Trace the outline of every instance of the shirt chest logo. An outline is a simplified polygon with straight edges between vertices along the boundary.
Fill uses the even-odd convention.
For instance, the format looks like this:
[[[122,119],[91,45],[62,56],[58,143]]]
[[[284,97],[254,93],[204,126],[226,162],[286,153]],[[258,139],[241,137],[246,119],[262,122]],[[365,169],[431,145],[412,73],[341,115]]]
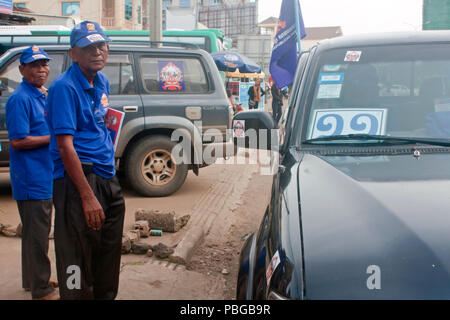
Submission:
[[[103,94],[101,98],[101,103],[104,108],[108,108],[109,106],[108,96],[104,93]]]

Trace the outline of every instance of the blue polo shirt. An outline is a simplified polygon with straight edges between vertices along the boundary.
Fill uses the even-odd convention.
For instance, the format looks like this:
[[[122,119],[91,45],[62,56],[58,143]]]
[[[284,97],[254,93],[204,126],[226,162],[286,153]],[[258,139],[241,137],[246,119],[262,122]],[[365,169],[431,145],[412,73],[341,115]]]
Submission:
[[[13,195],[14,200],[39,200],[52,198],[52,187],[53,183],[52,174],[53,167],[48,145],[37,148],[26,150],[15,150],[10,145],[10,173]],[[21,139],[31,136],[41,136],[50,135],[44,115],[44,109],[46,102],[46,96],[39,90],[23,78],[22,82],[9,98],[6,104],[6,123],[10,140]]]
[[[67,71],[55,79],[49,89],[47,108],[47,119],[51,135],[50,150],[54,165],[53,179],[64,178],[65,169],[57,147],[56,135],[65,134],[72,135],[74,147],[81,162],[92,164],[94,173],[105,178],[112,178],[115,174],[114,150],[112,140],[104,122],[104,118],[108,108],[109,80],[102,74],[98,72],[94,79],[94,88],[90,85],[75,61]]]

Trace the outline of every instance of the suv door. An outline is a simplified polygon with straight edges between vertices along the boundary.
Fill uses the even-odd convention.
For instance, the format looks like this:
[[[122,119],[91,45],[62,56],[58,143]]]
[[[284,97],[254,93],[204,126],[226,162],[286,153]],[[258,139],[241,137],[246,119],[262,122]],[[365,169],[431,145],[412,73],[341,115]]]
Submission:
[[[20,53],[12,57],[0,70],[0,167],[9,167],[9,142],[6,124],[6,111],[5,109],[6,103],[9,97],[22,81],[22,76],[19,71],[19,64]],[[62,52],[47,52],[52,59],[50,63],[50,73],[45,87],[49,87],[52,82],[58,75],[62,73],[65,63],[66,53]]]

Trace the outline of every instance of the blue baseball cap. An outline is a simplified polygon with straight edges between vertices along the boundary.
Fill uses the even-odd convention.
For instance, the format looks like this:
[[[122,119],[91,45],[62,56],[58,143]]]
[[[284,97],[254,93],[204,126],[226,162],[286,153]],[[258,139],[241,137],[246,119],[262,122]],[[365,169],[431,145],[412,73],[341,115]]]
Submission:
[[[20,64],[24,64],[33,62],[39,60],[51,60],[51,59],[45,51],[39,47],[35,45],[33,45],[23,51],[20,57]]]
[[[70,44],[72,48],[76,45],[81,48],[97,42],[107,42],[111,40],[106,36],[101,28],[98,23],[89,21],[83,21],[75,26],[71,32],[70,37]]]

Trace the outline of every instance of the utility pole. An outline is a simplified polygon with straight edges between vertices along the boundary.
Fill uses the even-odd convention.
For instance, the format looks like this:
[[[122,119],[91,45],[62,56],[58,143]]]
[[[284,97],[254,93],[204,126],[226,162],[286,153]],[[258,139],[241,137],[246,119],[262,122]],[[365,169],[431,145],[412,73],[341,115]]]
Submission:
[[[149,13],[150,41],[162,41],[162,0],[149,0]],[[160,47],[160,43],[155,43],[150,45],[153,47]]]

